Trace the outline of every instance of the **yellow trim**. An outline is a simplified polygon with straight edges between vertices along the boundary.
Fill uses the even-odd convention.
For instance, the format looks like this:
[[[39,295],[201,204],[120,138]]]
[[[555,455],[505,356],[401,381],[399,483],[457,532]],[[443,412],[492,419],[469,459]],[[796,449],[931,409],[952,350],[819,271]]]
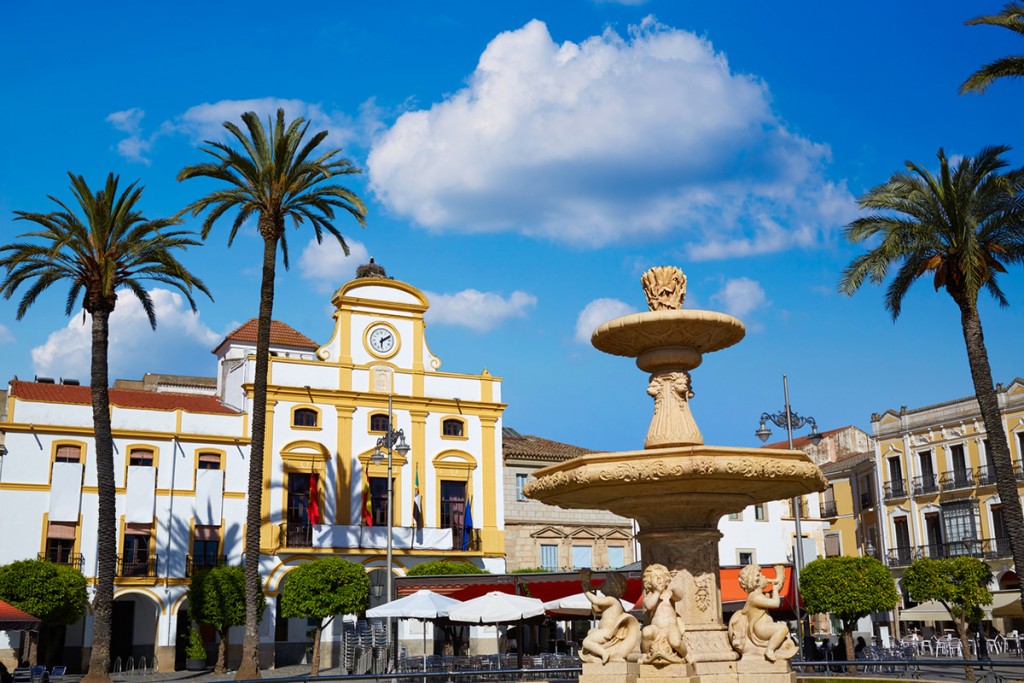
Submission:
[[[362,342],[365,349],[372,357],[383,359],[389,359],[394,357],[400,350],[402,343],[402,339],[396,327],[389,322],[377,319],[371,322],[365,326],[362,336]],[[369,341],[369,337],[373,330],[381,327],[387,328],[391,332],[394,339],[394,343],[390,351],[381,353],[373,349]]]
[[[351,488],[353,484],[353,473],[351,455],[352,433],[354,408],[344,409],[338,408],[336,412],[337,420],[337,444],[335,462],[335,483],[336,487],[335,512],[335,524],[346,525],[356,522],[351,517]]]
[[[497,420],[486,417],[481,417],[481,439],[482,483],[484,490],[490,492],[496,492],[495,496],[486,496],[482,502],[483,508],[483,525],[481,531],[481,550],[486,553],[500,553],[504,552],[503,535],[497,528],[497,509],[498,499],[502,496],[501,491],[497,486],[498,469],[502,465],[497,461],[498,455],[495,451],[495,429]]]
[[[410,311],[422,313],[430,305],[423,293],[412,285],[399,280],[375,278],[359,278],[350,281],[341,286],[332,297],[332,303],[340,310],[347,308],[366,307],[379,308],[389,310]],[[417,300],[418,304],[410,304],[352,296],[348,294],[351,290],[366,286],[377,286],[395,289],[410,294]]]
[[[123,469],[125,487],[127,487],[127,476],[130,465],[131,456],[133,451],[148,451],[152,453],[151,467],[158,472],[159,470],[159,461],[160,447],[145,443],[130,443],[125,446],[123,450],[124,454],[124,471]]]
[[[292,407],[290,413],[290,417],[289,421],[291,428],[296,430],[317,431],[322,430],[323,418],[323,411],[316,404],[300,404]],[[312,410],[316,415],[316,422],[314,426],[297,425],[295,415],[298,410]]]
[[[52,489],[50,484],[5,483],[0,483],[0,490],[17,491],[48,492]],[[82,491],[85,493],[88,487],[83,486]],[[96,488],[92,487],[94,493]]]
[[[404,468],[408,460],[396,451],[392,455],[392,470],[394,503],[392,513],[395,526],[399,526],[402,518],[403,498],[401,494]],[[387,481],[387,457],[383,458],[380,464],[373,463],[371,459],[373,449],[356,456],[362,465],[365,476],[371,478],[380,478]]]
[[[456,440],[467,441],[469,437],[468,423],[466,419],[460,417],[445,415],[439,421],[439,437],[445,440]],[[461,423],[462,427],[462,435],[449,435],[445,434],[445,423],[451,421]]]
[[[473,472],[477,466],[475,459],[468,453],[462,451],[448,450],[440,453],[431,460],[434,472],[434,490],[438,500],[432,505],[429,518],[433,522],[428,526],[440,527],[441,481],[447,481],[466,482],[466,498],[467,506],[471,502],[473,495]],[[425,524],[429,514],[424,510]],[[428,507],[425,502],[424,508]]]
[[[113,438],[124,439],[171,442],[174,438],[183,443],[202,443],[235,444],[248,445],[251,440],[248,435],[238,437],[210,434],[176,434],[168,432],[162,432],[135,430],[113,429],[112,434]],[[94,438],[93,428],[64,425],[44,425],[24,423],[3,423],[3,431],[15,433],[54,434]]]
[[[201,448],[194,448],[193,469],[193,491],[194,493],[196,473],[199,471],[199,465],[200,455],[205,454],[215,454],[220,456],[220,466],[216,469],[226,472],[226,465],[227,455],[226,450],[211,448]]]
[[[260,552],[264,554],[272,553],[276,542],[275,535],[275,529],[270,517],[271,493],[271,477],[275,464],[273,454],[274,441],[273,436],[274,415],[277,403],[268,392],[265,414],[263,469],[263,489],[261,493],[260,530]],[[248,476],[245,489],[248,494]],[[245,538],[243,526],[243,539]]]

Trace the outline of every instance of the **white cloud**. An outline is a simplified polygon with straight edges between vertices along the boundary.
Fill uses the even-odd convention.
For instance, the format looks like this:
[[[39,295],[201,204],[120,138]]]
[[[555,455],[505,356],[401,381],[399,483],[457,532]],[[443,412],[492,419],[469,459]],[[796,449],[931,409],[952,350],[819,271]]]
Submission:
[[[406,112],[376,140],[367,161],[373,193],[392,210],[434,231],[496,232],[505,230],[589,247],[667,237],[681,243],[693,258],[719,258],[732,253],[768,251],[815,243],[838,227],[832,205],[838,201],[852,213],[853,200],[843,185],[826,181],[822,174],[829,157],[829,148],[792,134],[772,110],[767,86],[755,77],[731,72],[727,60],[703,37],[661,25],[649,18],[623,38],[611,30],[578,43],[555,43],[540,20],[496,36],[486,48],[465,87],[427,109]]]
[[[322,244],[318,244],[315,238],[311,238],[304,248],[299,259],[300,276],[313,282],[314,289],[319,292],[331,292],[344,283],[354,278],[356,269],[360,265],[368,262],[369,255],[364,244],[351,239],[345,239],[351,253],[347,257],[334,236],[325,233]]]
[[[15,342],[15,338],[8,328],[0,323],[0,344],[11,343]]]
[[[711,299],[716,302],[730,315],[741,318],[765,306],[768,302],[766,295],[759,282],[745,277],[726,280],[723,288],[715,295]]]
[[[600,325],[612,319],[637,312],[637,309],[622,301],[610,298],[599,298],[587,304],[579,314],[576,323],[575,338],[579,343],[589,344],[594,330]]]
[[[108,358],[111,383],[116,378],[139,378],[146,372],[174,371],[167,361],[206,353],[224,337],[202,324],[198,315],[192,312],[184,298],[177,292],[156,288],[150,290],[157,320],[157,329],[153,332],[141,304],[126,291],[119,296],[117,305],[110,319],[109,350]],[[87,383],[91,374],[91,317],[86,315],[84,324],[80,310],[69,321],[66,327],[52,332],[43,345],[33,348],[31,352],[35,373],[43,376],[76,378]]]
[[[116,129],[129,135],[117,143],[118,154],[131,161],[149,164],[148,156],[158,138],[174,134],[186,135],[196,145],[208,140],[227,141],[234,138],[222,125],[227,121],[234,123],[246,134],[246,129],[240,115],[250,110],[256,112],[266,127],[269,116],[272,120],[278,108],[283,108],[288,122],[301,116],[310,124],[307,135],[327,129],[328,135],[322,144],[325,149],[346,147],[368,138],[379,130],[381,113],[370,99],[361,107],[358,118],[353,119],[341,111],[326,111],[321,105],[294,99],[267,97],[241,100],[224,100],[192,106],[174,119],[162,122],[153,133],[146,135],[140,125],[145,111],[135,108],[111,113],[106,120]]]
[[[515,291],[506,299],[499,294],[468,289],[454,294],[439,294],[424,292],[431,304],[425,315],[430,324],[461,326],[480,332],[487,332],[496,328],[510,318],[526,318],[528,309],[535,307],[538,298],[523,291]]]

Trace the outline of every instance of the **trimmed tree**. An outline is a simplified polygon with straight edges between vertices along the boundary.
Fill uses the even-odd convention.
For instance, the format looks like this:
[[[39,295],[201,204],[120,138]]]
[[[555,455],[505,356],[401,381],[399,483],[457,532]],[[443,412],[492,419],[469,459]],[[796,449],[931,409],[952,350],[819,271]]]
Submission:
[[[477,574],[490,574],[487,570],[482,569],[471,563],[463,561],[447,561],[442,560],[438,561],[426,562],[409,569],[406,574],[408,576],[427,576],[450,575]]]
[[[950,558],[936,559],[923,558],[912,563],[903,574],[902,585],[915,602],[933,600],[942,604],[949,613],[959,636],[964,661],[969,662],[972,658],[969,646],[969,624],[977,622],[982,614],[980,606],[992,603],[992,597],[989,586],[993,579],[992,569],[983,561],[968,555]],[[967,681],[975,681],[974,669],[968,664],[964,664]]]
[[[296,229],[308,222],[319,245],[325,232],[333,236],[346,255],[350,252],[342,235],[334,225],[337,213],[347,214],[364,226],[366,208],[361,198],[335,181],[362,172],[336,150],[319,147],[329,133],[322,131],[306,138],[309,125],[302,117],[287,123],[282,108],[265,128],[254,111],[242,114],[246,132],[230,121],[223,124],[237,146],[209,140],[201,150],[214,160],[186,167],[178,173],[178,181],[202,177],[221,182],[221,187],[190,204],[185,210],[195,216],[205,212],[201,233],[206,240],[215,222],[226,214],[235,214],[227,239],[230,247],[241,225],[254,216],[263,244],[263,252],[252,398],[252,429],[246,506],[245,561],[249,610],[246,616],[242,660],[235,677],[239,680],[260,678],[258,621],[263,617],[259,571],[260,553],[260,533],[267,518],[263,505],[263,475],[267,421],[267,395],[271,330],[278,249],[279,245],[286,270],[289,264],[285,227],[290,222]]]
[[[85,613],[88,605],[87,582],[82,572],[73,567],[40,560],[23,560],[0,567],[0,599],[40,619],[42,623],[40,634],[44,637],[52,635],[56,628],[77,622]],[[32,646],[28,660],[33,664],[37,663],[37,649]]]
[[[246,624],[246,578],[244,568],[236,566],[218,566],[199,572],[193,576],[187,596],[189,603],[189,616],[195,623],[213,626],[219,635],[219,641],[215,669],[216,673],[226,673],[226,656],[229,628]],[[260,604],[259,615],[263,613],[263,593],[261,584],[259,593],[256,598]]]
[[[828,613],[842,621],[846,657],[849,661],[855,659],[853,633],[858,620],[875,612],[893,609],[900,599],[892,575],[883,563],[872,557],[831,557],[812,561],[800,573],[800,592],[808,613]]]
[[[338,614],[357,614],[365,611],[368,605],[369,591],[369,577],[362,566],[340,558],[326,557],[301,564],[287,574],[281,594],[281,613],[283,617],[304,617],[317,620],[313,634],[311,676],[319,675],[320,659],[320,641],[323,630]]]

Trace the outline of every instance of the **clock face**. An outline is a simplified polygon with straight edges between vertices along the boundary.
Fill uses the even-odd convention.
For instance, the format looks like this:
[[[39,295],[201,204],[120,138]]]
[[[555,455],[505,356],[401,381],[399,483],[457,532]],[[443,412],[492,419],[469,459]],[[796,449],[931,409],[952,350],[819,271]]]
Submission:
[[[394,349],[396,340],[395,334],[390,328],[383,326],[377,326],[371,330],[368,336],[368,340],[371,350],[379,354],[388,354]]]

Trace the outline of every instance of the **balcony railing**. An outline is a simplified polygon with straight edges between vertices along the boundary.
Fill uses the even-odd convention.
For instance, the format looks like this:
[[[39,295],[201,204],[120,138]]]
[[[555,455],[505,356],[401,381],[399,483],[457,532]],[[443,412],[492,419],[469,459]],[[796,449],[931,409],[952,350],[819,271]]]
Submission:
[[[915,560],[924,558],[939,559],[962,556],[967,556],[985,559],[1005,558],[1011,555],[1008,537],[999,537],[994,539],[967,539],[960,541],[911,547],[899,547],[891,549],[887,552],[887,561],[889,566],[896,567],[909,565]]]
[[[996,482],[996,473],[994,467],[986,466],[978,468],[977,480],[979,486],[990,485],[994,485]]]
[[[901,479],[900,481],[886,482],[884,485],[884,496],[886,500],[893,500],[907,497],[907,492],[904,483]]]
[[[141,558],[117,556],[117,562],[116,575],[123,577],[156,577],[158,566],[158,556],[152,555],[147,558]]]
[[[835,500],[826,500],[820,503],[820,517],[824,519],[827,518],[833,518],[838,516],[836,504]]]
[[[320,525],[280,524],[278,530],[280,547],[310,548],[386,549],[388,536],[387,526],[360,525]],[[421,528],[393,525],[391,535],[393,548],[405,550],[462,550],[463,533],[461,529],[427,527]],[[477,529],[473,529],[470,537],[469,550],[479,550]]]
[[[937,480],[934,474],[913,477],[912,484],[914,495],[922,495],[936,493],[939,489]]]
[[[224,566],[228,563],[226,556],[196,556],[188,555],[186,558],[186,577],[191,577],[197,572],[216,567]]]
[[[939,483],[942,490],[950,490],[968,488],[973,487],[975,483],[974,478],[974,472],[970,469],[963,469],[944,472],[940,477]]]
[[[37,559],[49,561],[58,564],[67,565],[76,568],[80,571],[83,571],[84,561],[84,556],[78,553],[50,552],[48,553],[41,553],[37,554]]]
[[[312,525],[304,524],[289,523],[281,525],[282,543],[285,547],[312,547]]]
[[[860,497],[860,506],[862,510],[873,509],[875,504],[873,497],[870,493],[862,493]]]

